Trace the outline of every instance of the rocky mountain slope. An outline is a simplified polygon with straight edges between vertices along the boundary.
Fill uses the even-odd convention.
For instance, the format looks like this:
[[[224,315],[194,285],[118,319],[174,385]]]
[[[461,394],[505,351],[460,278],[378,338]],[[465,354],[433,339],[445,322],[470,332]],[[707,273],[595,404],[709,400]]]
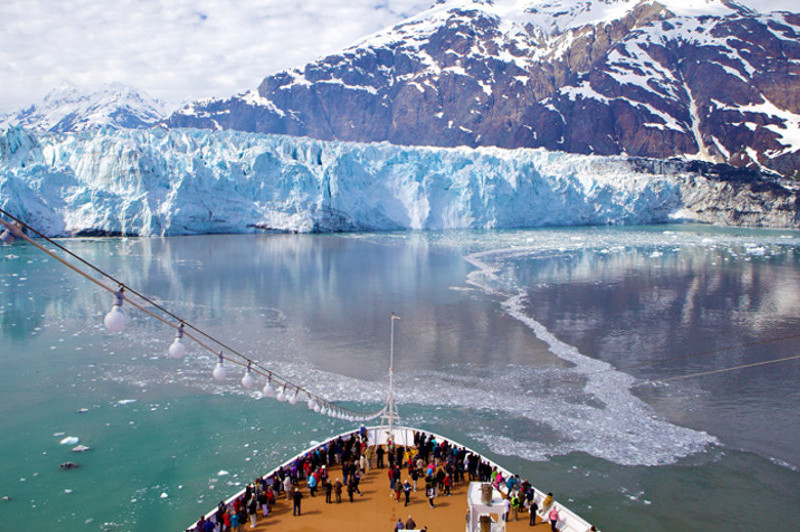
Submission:
[[[40,104],[33,105],[5,116],[0,116],[0,124],[16,125],[38,132],[73,132],[93,130],[103,127],[110,127],[114,129],[127,128],[137,129],[150,127],[164,119],[166,114],[161,103],[141,91],[119,83],[104,85],[93,91],[84,90],[67,82],[49,92]]]
[[[312,64],[270,75],[256,89],[228,99],[211,99],[188,105],[168,117],[167,125],[303,135],[321,139],[389,142],[402,145],[536,147],[582,154],[622,154],[666,159],[674,156],[773,170],[789,177],[800,170],[800,15],[789,13],[761,14],[728,0],[452,0],[440,2],[416,17]]]

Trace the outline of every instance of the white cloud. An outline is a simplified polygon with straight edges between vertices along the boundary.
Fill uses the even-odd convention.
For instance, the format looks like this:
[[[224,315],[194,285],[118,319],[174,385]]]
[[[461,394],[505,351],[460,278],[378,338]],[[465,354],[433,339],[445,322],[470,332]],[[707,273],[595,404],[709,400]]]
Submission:
[[[173,107],[184,100],[210,96],[227,96],[253,88],[267,75],[287,67],[304,64],[318,57],[335,52],[369,34],[389,26],[428,7],[433,0],[12,0],[2,0],[0,9],[0,113],[38,101],[53,87],[65,80],[90,88],[109,82],[122,82],[144,90]],[[774,9],[795,9],[793,0],[757,0],[748,3],[763,11]]]
[[[52,88],[65,79],[85,88],[117,81],[142,89],[173,106],[188,98],[231,95],[257,86],[265,76],[281,69],[305,63],[349,45],[363,36],[379,30],[428,7],[432,0],[251,0],[233,1],[193,0],[4,0],[0,6],[0,111],[7,111],[38,101]]]

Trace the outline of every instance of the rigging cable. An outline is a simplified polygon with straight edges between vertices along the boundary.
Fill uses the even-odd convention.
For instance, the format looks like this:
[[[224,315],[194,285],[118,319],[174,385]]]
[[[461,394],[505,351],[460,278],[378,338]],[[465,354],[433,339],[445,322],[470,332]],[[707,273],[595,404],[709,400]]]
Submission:
[[[660,364],[661,363],[719,353],[732,350],[778,342],[781,341],[800,338],[800,333],[775,338],[753,341],[733,346],[729,346],[708,350],[662,358],[638,363],[597,370],[588,374],[595,374],[618,370],[624,370]]]
[[[302,393],[332,414],[341,413],[343,418],[352,417],[352,420],[365,421],[376,418],[382,414],[384,409],[366,414],[336,405],[326,399],[264,367],[228,345],[190,323],[73,252],[1,208],[0,213],[17,223],[19,227],[0,219],[1,223],[11,235],[24,240],[93,283],[126,301],[132,306],[175,330],[182,330],[182,324],[198,334],[196,336],[183,330],[183,335],[189,338],[221,360],[226,360],[267,378],[270,383],[274,380],[278,386],[282,384],[285,392],[295,391],[294,398]],[[47,242],[118,285],[118,290],[110,287],[31,238],[22,231],[23,226]],[[129,292],[158,310],[177,321],[180,326],[159,315],[125,295],[125,291]],[[197,336],[202,336],[239,358],[232,358],[213,348]]]
[[[800,354],[775,359],[747,364],[743,364],[731,367],[693,373],[655,380],[649,382],[666,382],[685,379],[702,376],[721,373],[753,367],[800,359]]]

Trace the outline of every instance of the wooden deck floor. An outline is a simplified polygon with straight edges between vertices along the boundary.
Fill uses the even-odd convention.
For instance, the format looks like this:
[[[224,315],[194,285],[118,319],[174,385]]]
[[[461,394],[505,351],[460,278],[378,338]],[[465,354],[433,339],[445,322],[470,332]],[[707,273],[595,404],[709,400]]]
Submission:
[[[456,532],[465,530],[467,505],[466,496],[468,482],[455,486],[451,496],[439,496],[434,500],[435,508],[430,508],[424,493],[424,483],[419,481],[420,491],[412,492],[409,505],[405,508],[403,494],[399,504],[390,493],[387,469],[373,469],[361,479],[360,488],[363,495],[354,494],[354,502],[350,502],[344,489],[341,504],[326,504],[324,491],[312,498],[305,486],[301,486],[302,497],[301,516],[292,516],[292,503],[283,496],[279,497],[270,514],[265,518],[259,514],[257,528],[251,529],[249,522],[243,526],[244,530],[277,530],[289,532],[332,531],[363,532],[392,532],[399,517],[405,522],[412,515],[419,529],[426,525],[429,532]],[[536,526],[529,526],[529,514],[520,514],[519,521],[509,521],[507,531],[533,530],[541,532],[550,531],[549,524],[542,523],[538,517]],[[341,468],[335,467],[330,470],[330,479],[341,478]],[[408,476],[404,473],[403,480]]]

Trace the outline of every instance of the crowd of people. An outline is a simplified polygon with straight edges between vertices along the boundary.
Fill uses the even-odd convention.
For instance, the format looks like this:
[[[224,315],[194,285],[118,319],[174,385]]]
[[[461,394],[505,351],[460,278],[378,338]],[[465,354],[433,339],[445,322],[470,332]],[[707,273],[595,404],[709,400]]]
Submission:
[[[229,502],[221,501],[215,514],[207,518],[203,516],[190,531],[197,532],[213,532],[242,531],[246,523],[250,522],[250,528],[255,528],[260,518],[267,518],[278,500],[283,497],[292,503],[293,516],[301,516],[304,495],[300,484],[304,483],[310,497],[318,496],[318,492],[324,492],[326,504],[341,503],[343,489],[352,503],[355,494],[361,495],[359,484],[362,477],[369,470],[371,453],[375,449],[369,447],[366,431],[352,433],[346,440],[340,437],[315,449],[279,468],[270,475],[259,477],[247,485],[243,493]],[[331,480],[328,472],[332,465],[341,465],[341,476]]]
[[[412,493],[423,490],[430,508],[436,508],[435,500],[439,496],[449,496],[453,487],[461,483],[474,481],[491,482],[494,487],[505,494],[503,520],[518,519],[520,512],[528,512],[531,526],[535,524],[537,515],[550,522],[553,532],[560,517],[551,493],[539,500],[530,483],[515,476],[504,477],[503,473],[479,455],[423,432],[414,432],[413,445],[398,445],[390,440],[386,445],[370,445],[367,432],[364,428],[344,438],[339,437],[320,446],[267,475],[254,479],[239,496],[227,502],[221,500],[214,515],[202,517],[189,532],[241,532],[247,524],[254,529],[260,520],[267,519],[281,497],[292,504],[292,516],[302,516],[303,482],[309,497],[324,496],[326,505],[342,503],[342,493],[346,493],[350,502],[362,494],[358,484],[374,465],[379,469],[386,469],[390,495],[408,507]],[[412,529],[408,525],[417,526],[410,515],[405,523],[399,518],[394,530]],[[341,466],[340,472],[333,479],[328,471],[334,470],[334,466]]]

